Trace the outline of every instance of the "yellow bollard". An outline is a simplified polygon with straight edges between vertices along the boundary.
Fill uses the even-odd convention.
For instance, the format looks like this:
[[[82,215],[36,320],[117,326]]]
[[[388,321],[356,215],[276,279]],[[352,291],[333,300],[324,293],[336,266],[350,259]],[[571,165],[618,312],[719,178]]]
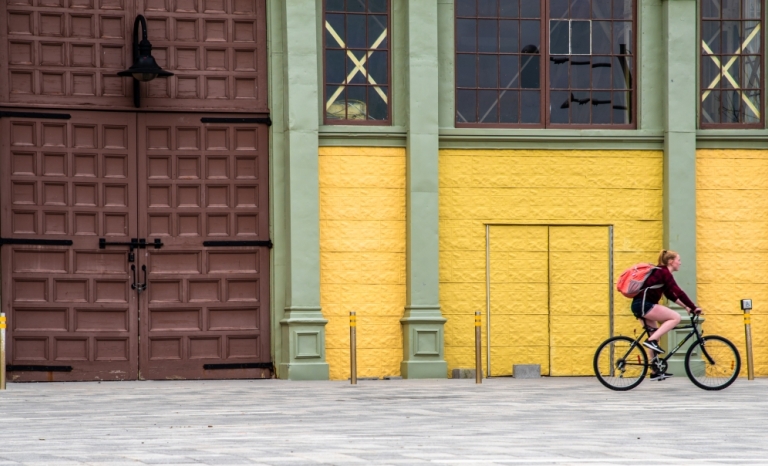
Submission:
[[[744,312],[744,318],[747,354],[748,380],[754,380],[753,354],[752,351],[751,326],[751,317],[750,312],[752,308],[752,303],[751,299],[743,299],[741,302],[741,307]]]
[[[6,336],[6,318],[5,313],[0,313],[0,390],[6,390],[6,346],[5,342]]]
[[[356,311],[350,311],[350,349],[351,379],[351,384],[357,384],[356,365]]]
[[[481,361],[482,357],[481,352],[481,311],[475,311],[475,341],[476,363],[476,383],[481,385],[482,381],[482,365]]]

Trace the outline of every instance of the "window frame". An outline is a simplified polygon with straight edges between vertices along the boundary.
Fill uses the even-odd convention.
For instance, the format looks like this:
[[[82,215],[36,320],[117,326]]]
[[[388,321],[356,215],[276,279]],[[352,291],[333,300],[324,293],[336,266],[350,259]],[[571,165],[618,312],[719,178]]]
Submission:
[[[326,106],[328,97],[327,92],[328,85],[326,82],[326,70],[327,62],[326,55],[328,48],[326,41],[327,32],[325,27],[327,10],[327,0],[322,0],[322,21],[321,25],[322,37],[322,94],[323,98],[321,107],[323,120],[323,125],[342,126],[392,126],[393,122],[393,94],[392,71],[393,59],[392,52],[394,48],[392,45],[392,22],[393,4],[394,0],[387,0],[387,47],[380,49],[372,49],[374,50],[387,52],[387,120],[361,120],[339,119],[329,119],[327,115]],[[352,14],[357,14],[367,16],[371,13],[344,12],[345,15]],[[363,86],[353,85],[355,87],[364,87],[367,89],[374,86],[367,84]],[[354,49],[346,48],[344,49],[336,48],[340,50],[372,50],[370,49]],[[366,38],[368,29],[366,21]],[[344,84],[346,88],[350,84]],[[347,59],[345,56],[345,64]]]
[[[633,53],[629,55],[632,74],[632,86],[630,99],[631,105],[630,123],[614,124],[590,124],[552,123],[549,109],[551,104],[550,93],[550,53],[549,26],[551,21],[550,14],[550,2],[546,0],[540,0],[540,68],[541,95],[540,100],[540,123],[461,123],[457,121],[456,110],[458,99],[458,74],[456,69],[458,50],[458,39],[457,29],[459,16],[455,7],[453,17],[454,45],[453,55],[454,63],[454,76],[453,80],[454,94],[454,110],[452,118],[456,128],[491,128],[514,129],[585,129],[598,130],[602,129],[611,130],[638,129],[637,119],[638,117],[637,104],[639,88],[637,84],[639,82],[637,65],[638,59],[638,3],[642,0],[632,0],[632,36],[634,47]],[[590,34],[590,52],[592,49],[592,38]],[[580,18],[567,18],[569,22]],[[575,55],[593,57],[591,52],[589,55]],[[611,18],[610,21],[623,21]],[[612,54],[611,57],[621,56]],[[497,20],[502,19],[497,16]]]
[[[766,62],[766,41],[767,37],[765,33],[767,3],[761,3],[761,16],[758,20],[761,26],[761,38],[760,42],[761,52],[757,54],[760,58],[760,99],[758,107],[761,111],[759,123],[710,123],[704,121],[702,93],[711,88],[703,87],[707,84],[703,81],[704,73],[705,57],[708,61],[710,55],[704,53],[702,45],[705,19],[703,15],[703,2],[698,2],[698,56],[697,97],[698,125],[700,129],[764,129],[766,122],[765,116],[767,100],[765,96],[766,86],[765,70]],[[750,20],[755,21],[755,18],[746,18],[742,16],[737,19],[730,18],[706,19],[707,22],[721,22],[728,20],[743,23]],[[741,57],[754,55],[741,53],[730,55]],[[725,55],[721,50],[716,56],[721,57]],[[719,33],[722,35],[722,28]],[[714,89],[723,89],[719,87]]]

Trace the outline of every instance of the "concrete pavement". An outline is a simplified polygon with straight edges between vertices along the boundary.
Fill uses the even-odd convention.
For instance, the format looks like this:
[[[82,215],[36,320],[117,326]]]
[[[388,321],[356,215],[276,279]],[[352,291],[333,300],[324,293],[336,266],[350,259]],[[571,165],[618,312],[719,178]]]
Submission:
[[[473,379],[360,381],[356,387],[344,382],[299,382],[275,380],[233,381],[173,381],[74,383],[9,384],[7,392],[0,392],[0,466],[21,464],[90,465],[228,465],[251,464],[279,465],[348,464],[603,464],[768,464],[768,379],[740,380],[722,392],[706,392],[695,387],[683,376],[660,382],[646,381],[630,393],[606,390],[594,378],[488,379],[476,386]]]

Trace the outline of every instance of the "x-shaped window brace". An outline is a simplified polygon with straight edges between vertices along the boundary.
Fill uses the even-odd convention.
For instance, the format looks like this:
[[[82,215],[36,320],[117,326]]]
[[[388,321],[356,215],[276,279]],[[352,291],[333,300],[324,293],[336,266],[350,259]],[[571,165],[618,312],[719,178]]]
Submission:
[[[346,50],[347,56],[351,59],[355,66],[345,79],[344,84],[340,86],[328,100],[326,104],[326,110],[328,110],[344,89],[345,85],[349,83],[356,75],[357,73],[361,73],[367,76],[368,82],[372,84],[377,92],[386,104],[388,101],[387,95],[383,91],[378,84],[370,74],[365,73],[364,66],[368,59],[376,50],[369,50],[360,61],[350,50]],[[327,30],[333,37],[340,47],[346,49],[346,45],[341,38],[327,20],[325,24]],[[387,29],[384,30],[372,45],[370,49],[377,49],[387,36]]]
[[[732,57],[723,65],[711,49],[703,39],[702,42],[702,47],[715,64],[721,71],[707,87],[708,89],[702,96],[702,103],[713,89],[720,81],[724,77],[732,84],[735,89],[740,89],[741,87],[732,76],[729,71],[731,67],[736,61],[741,53],[760,31],[760,24],[758,24],[751,33],[744,41],[736,52],[737,55]],[[751,102],[752,101],[741,92],[741,98],[757,117],[760,118],[760,110]]]

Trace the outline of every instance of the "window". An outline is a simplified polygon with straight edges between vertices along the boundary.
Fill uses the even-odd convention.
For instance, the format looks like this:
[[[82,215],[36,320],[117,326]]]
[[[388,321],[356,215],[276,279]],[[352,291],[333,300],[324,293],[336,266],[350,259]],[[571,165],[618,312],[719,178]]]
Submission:
[[[701,0],[701,76],[700,111],[702,127],[762,127],[763,89],[762,64],[763,60],[763,45],[762,30],[764,13],[761,7],[762,0]]]
[[[324,0],[324,103],[326,124],[350,124],[385,125],[391,122],[391,109],[389,35],[389,0]]]
[[[635,0],[455,0],[456,88],[456,124],[460,127],[488,126],[503,127],[587,127],[604,126],[632,128],[634,124],[634,110],[635,90],[633,81],[635,28],[634,23]]]

